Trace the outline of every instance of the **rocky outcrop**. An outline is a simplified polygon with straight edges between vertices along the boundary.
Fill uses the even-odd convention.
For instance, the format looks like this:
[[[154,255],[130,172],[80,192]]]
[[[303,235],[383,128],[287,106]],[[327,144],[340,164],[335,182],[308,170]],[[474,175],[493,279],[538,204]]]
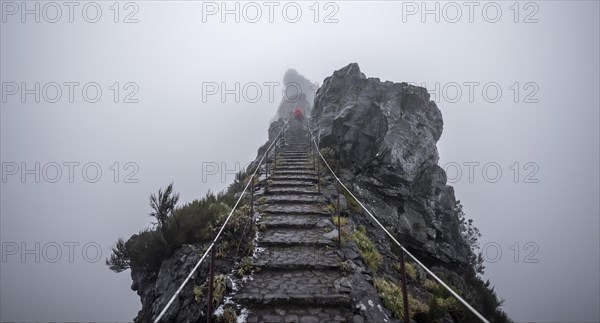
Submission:
[[[144,269],[132,268],[132,277],[133,283],[131,289],[137,292],[143,305],[136,318],[135,322],[146,322],[154,320],[189,273],[203,253],[201,249],[191,245],[185,245],[180,248],[171,256],[163,261],[159,272],[155,275],[150,275]],[[193,291],[194,281],[192,281],[181,291],[180,296],[174,302],[165,316],[165,320],[169,321],[192,322],[198,321],[202,315],[204,307],[194,301],[194,296]],[[208,267],[205,261],[203,268],[200,268],[200,272],[206,272]]]
[[[392,229],[408,248],[415,251],[427,262],[449,266],[462,266],[467,264],[470,250],[461,237],[453,187],[446,185],[446,175],[443,169],[437,165],[438,155],[436,144],[442,134],[443,126],[442,115],[434,102],[430,100],[426,89],[404,83],[382,82],[376,78],[367,78],[360,70],[358,65],[353,63],[335,72],[324,81],[315,98],[315,106],[311,115],[312,123],[311,127],[319,141],[320,147],[330,147],[344,166],[340,171],[344,179],[385,225]]]
[[[272,121],[278,120],[282,118],[288,118],[296,108],[300,108],[306,115],[310,114],[314,100],[314,96],[317,89],[308,79],[301,75],[294,69],[288,69],[284,76],[284,84],[283,97],[277,111],[276,115]]]

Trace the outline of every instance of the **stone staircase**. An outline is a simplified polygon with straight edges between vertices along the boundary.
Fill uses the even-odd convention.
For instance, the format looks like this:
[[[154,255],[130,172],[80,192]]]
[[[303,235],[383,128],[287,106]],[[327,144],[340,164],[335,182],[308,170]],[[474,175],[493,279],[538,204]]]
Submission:
[[[279,153],[266,185],[263,196],[258,199],[259,217],[257,225],[260,229],[257,240],[259,251],[253,262],[254,266],[260,268],[233,298],[250,311],[246,322],[343,322],[352,321],[350,289],[342,283],[341,257],[336,244],[330,237],[337,237],[337,231],[326,208],[326,199],[317,190],[317,176],[312,163],[307,131],[298,126],[292,126],[285,132],[286,142]]]

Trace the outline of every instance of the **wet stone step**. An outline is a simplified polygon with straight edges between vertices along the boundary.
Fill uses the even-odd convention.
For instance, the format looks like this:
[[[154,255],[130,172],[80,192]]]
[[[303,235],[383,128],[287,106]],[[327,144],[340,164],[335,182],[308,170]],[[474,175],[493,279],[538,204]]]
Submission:
[[[350,300],[347,287],[341,290],[336,288],[336,280],[340,280],[343,277],[341,271],[323,270],[301,270],[279,271],[262,270],[254,274],[253,279],[244,286],[244,292],[234,296],[234,300],[243,303],[282,304],[309,305],[315,306],[322,305],[337,305],[348,306]]]
[[[267,204],[259,206],[259,210],[266,214],[279,214],[302,215],[329,215],[329,212],[325,210],[325,206],[322,204],[317,205],[315,204]]]
[[[291,187],[296,186],[307,187],[311,187],[315,185],[315,184],[312,180],[310,181],[294,180],[294,178],[290,179],[285,178],[281,179],[274,180],[272,183],[268,184],[272,187]]]
[[[304,195],[272,195],[270,196],[266,196],[259,202],[266,204],[312,204],[325,203],[326,199],[322,196]]]
[[[254,263],[254,265],[259,267],[263,270],[293,270],[297,269],[340,270],[341,263],[341,259],[336,249],[318,248],[307,246],[299,246],[294,248],[274,247],[268,248],[260,253]]]
[[[283,293],[275,294],[276,293],[264,294],[258,293],[254,294],[246,293],[242,293],[238,294],[233,297],[234,301],[244,304],[279,305],[294,305],[325,306],[348,307],[351,299],[348,293],[340,294],[324,294],[308,293],[304,294],[300,293],[289,294],[284,291]],[[294,285],[304,287],[306,285]],[[306,288],[301,289],[306,291]]]
[[[305,142],[301,143],[288,143],[282,147],[281,146],[281,151],[284,152],[294,153],[301,152],[299,153],[306,152],[309,147],[309,146],[308,142]]]
[[[316,175],[310,174],[300,174],[295,172],[281,173],[278,172],[270,176],[269,179],[273,181],[271,182],[282,181],[298,181],[316,183],[317,179]]]
[[[273,229],[268,229],[264,232],[260,232],[258,241],[260,246],[284,246],[289,247],[301,245],[308,246],[333,246],[337,245],[326,235],[331,235],[331,231],[336,231],[328,228],[318,229],[300,229],[278,228]]]
[[[278,164],[277,164],[276,168],[279,168],[283,166],[290,167],[294,167],[311,166],[312,168],[312,160],[306,159],[305,160],[289,161],[282,161]]]
[[[296,170],[291,169],[285,170],[280,170],[279,168],[275,168],[272,173],[272,175],[309,175],[316,176],[316,172],[313,170],[300,170],[294,169]]]
[[[307,162],[303,162],[301,163],[296,164],[288,163],[283,163],[275,167],[275,170],[288,171],[314,171],[314,169],[311,163]]]
[[[352,322],[352,313],[350,309],[335,307],[307,307],[287,306],[264,306],[258,307],[249,314],[246,320],[249,323],[256,323],[260,322],[269,323],[314,323],[329,322],[333,323],[344,322]]]
[[[283,163],[292,162],[304,162],[309,161],[309,157],[307,156],[304,156],[300,157],[288,157],[282,158],[279,160]]]
[[[296,153],[282,152],[280,155],[281,158],[288,158],[293,159],[302,158],[306,158],[309,156],[308,151],[304,151],[306,152]]]
[[[328,216],[312,215],[295,215],[273,214],[262,214],[259,221],[257,221],[257,225],[261,226],[264,225],[267,229],[282,228],[296,229],[305,228],[331,228],[332,224]]]
[[[283,160],[299,160],[306,159],[310,156],[308,153],[294,154],[290,154],[282,153],[279,157]]]
[[[266,192],[267,194],[272,195],[296,194],[314,195],[318,195],[322,194],[318,192],[316,187],[270,187]]]
[[[288,147],[285,147],[280,151],[283,156],[290,155],[307,155],[310,151],[310,147],[308,146],[303,146],[301,147],[292,148]]]

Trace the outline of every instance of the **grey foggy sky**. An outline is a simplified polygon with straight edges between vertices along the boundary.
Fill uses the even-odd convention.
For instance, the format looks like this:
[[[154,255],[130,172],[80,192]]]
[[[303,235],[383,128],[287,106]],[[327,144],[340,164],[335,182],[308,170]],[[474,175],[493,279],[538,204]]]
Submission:
[[[367,76],[398,82],[425,82],[429,89],[454,83],[480,82],[472,104],[463,85],[459,102],[441,99],[437,103],[444,117],[444,132],[438,144],[441,166],[458,162],[464,175],[453,185],[465,211],[482,233],[481,244],[500,246],[503,255],[496,263],[486,263],[486,275],[506,302],[504,308],[515,321],[600,321],[599,236],[599,3],[595,1],[538,1],[537,23],[522,23],[532,8],[520,7],[519,23],[513,22],[512,2],[496,2],[503,10],[498,23],[486,23],[479,9],[488,2],[478,2],[471,24],[465,10],[458,23],[435,22],[432,17],[409,16],[402,22],[402,2],[336,2],[338,23],[322,23],[328,11],[321,2],[318,23],[313,22],[312,2],[298,2],[304,13],[297,24],[285,22],[277,9],[271,24],[266,16],[255,24],[212,16],[203,24],[201,2],[138,2],[137,23],[113,23],[112,2],[98,2],[104,13],[96,24],[85,22],[76,7],[73,24],[68,21],[66,9],[59,23],[20,23],[20,16],[10,16],[1,25],[1,82],[28,83],[98,82],[104,92],[98,104],[85,103],[79,94],[71,104],[65,94],[58,103],[34,102],[31,95],[24,104],[17,95],[8,98],[1,108],[1,161],[42,165],[67,162],[98,163],[103,173],[98,183],[87,183],[78,172],[70,184],[64,167],[61,181],[35,183],[30,175],[23,184],[17,174],[1,184],[1,242],[26,245],[77,242],[73,263],[69,263],[66,246],[57,264],[8,254],[0,266],[1,321],[131,321],[141,306],[137,295],[130,289],[129,271],[115,275],[103,264],[117,238],[127,237],[150,224],[148,196],[173,180],[183,202],[226,187],[234,178],[228,174],[223,182],[217,174],[203,178],[202,163],[225,163],[230,170],[255,158],[258,147],[266,140],[268,126],[281,98],[281,82],[288,67],[319,84],[335,70],[356,61]],[[272,103],[265,93],[257,103],[209,95],[203,103],[203,82],[239,84],[280,82]],[[139,86],[138,103],[113,103],[111,84],[133,82]],[[480,93],[484,83],[496,82],[503,91],[498,103],[487,103]],[[503,177],[496,183],[485,182],[480,169],[490,161],[499,164]],[[100,244],[103,255],[99,262],[85,262],[80,249],[89,242]],[[136,163],[138,183],[123,183],[126,162]],[[526,162],[536,163],[538,183],[524,183]],[[536,103],[522,103],[531,88],[522,88],[528,81],[537,84]],[[529,241],[540,248],[533,257],[538,263],[523,262],[534,248],[524,249]],[[471,184],[465,162],[479,162]],[[119,182],[115,184],[110,167],[117,161],[120,167]],[[510,167],[517,161],[521,170],[516,184]],[[517,81],[520,87],[518,104],[514,102],[512,86]],[[120,22],[131,11],[120,7]],[[119,102],[129,92],[121,88]],[[520,246],[517,260],[514,249],[515,241]]]

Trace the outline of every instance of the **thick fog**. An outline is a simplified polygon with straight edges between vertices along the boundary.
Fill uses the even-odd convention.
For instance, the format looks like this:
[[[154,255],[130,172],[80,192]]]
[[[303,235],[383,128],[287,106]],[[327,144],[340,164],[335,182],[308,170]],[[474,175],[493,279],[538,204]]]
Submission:
[[[486,275],[505,302],[504,309],[515,321],[599,322],[600,285],[599,240],[599,2],[593,1],[480,2],[230,2],[223,8],[220,2],[179,1],[95,2],[2,2],[1,44],[1,238],[2,244],[0,321],[131,321],[141,306],[138,296],[130,288],[130,271],[114,274],[104,264],[113,243],[150,225],[148,196],[173,182],[182,204],[211,191],[223,190],[234,178],[233,174],[255,158],[258,147],[265,142],[270,121],[276,115],[282,96],[284,74],[291,68],[318,85],[335,70],[355,61],[367,76],[397,82],[412,82],[429,88],[444,117],[444,132],[438,144],[441,166],[445,168],[466,213],[482,232],[481,245],[486,251]]]

